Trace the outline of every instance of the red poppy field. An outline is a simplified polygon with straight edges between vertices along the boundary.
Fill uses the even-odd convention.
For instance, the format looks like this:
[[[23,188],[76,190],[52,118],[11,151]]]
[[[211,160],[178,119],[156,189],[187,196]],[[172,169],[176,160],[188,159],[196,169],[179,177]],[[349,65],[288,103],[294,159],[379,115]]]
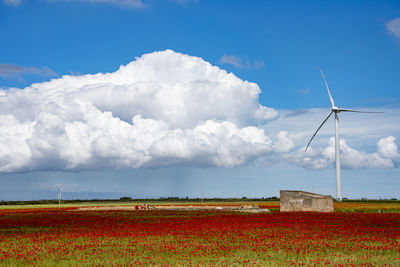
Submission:
[[[36,265],[41,266],[108,266],[143,265],[172,266],[180,265],[221,266],[243,265],[274,266],[300,265],[311,266],[400,266],[400,213],[349,213],[345,212],[325,213],[298,212],[284,213],[276,211],[269,213],[250,214],[221,211],[174,211],[146,210],[73,211],[69,208],[49,208],[45,209],[28,209],[0,210],[0,266]]]

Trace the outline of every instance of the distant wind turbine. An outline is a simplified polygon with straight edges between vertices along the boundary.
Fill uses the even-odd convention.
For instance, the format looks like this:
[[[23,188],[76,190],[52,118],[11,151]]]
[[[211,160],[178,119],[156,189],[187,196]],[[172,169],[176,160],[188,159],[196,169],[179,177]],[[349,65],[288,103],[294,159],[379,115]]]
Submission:
[[[58,190],[58,202],[60,208],[61,199],[61,196],[63,188],[63,186],[61,185],[56,185],[56,186]]]
[[[383,113],[379,112],[359,111],[350,109],[345,109],[335,106],[334,101],[331,94],[325,77],[321,69],[320,70],[323,77],[329,97],[332,106],[329,114],[326,118],[318,128],[311,138],[306,147],[306,152],[311,142],[321,128],[333,113],[335,113],[335,150],[336,172],[336,186],[337,200],[342,202],[341,181],[341,171],[340,160],[339,127],[339,121],[338,114],[341,112],[347,112],[370,113]]]

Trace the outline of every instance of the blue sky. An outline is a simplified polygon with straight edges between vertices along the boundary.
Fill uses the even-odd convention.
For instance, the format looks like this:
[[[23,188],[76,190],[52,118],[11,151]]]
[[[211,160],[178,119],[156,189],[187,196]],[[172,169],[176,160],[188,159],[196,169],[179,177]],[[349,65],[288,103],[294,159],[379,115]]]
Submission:
[[[304,164],[304,157],[297,153],[329,112],[329,101],[318,66],[324,71],[336,103],[342,107],[386,111],[382,115],[358,116],[351,114],[341,114],[341,136],[349,147],[343,173],[343,197],[399,198],[400,176],[397,148],[400,133],[398,116],[400,93],[400,5],[398,1],[257,1],[198,1],[117,0],[31,1],[3,0],[0,6],[0,87],[6,92],[15,88],[20,91],[34,83],[41,83],[67,75],[76,76],[90,74],[116,72],[121,65],[125,65],[146,54],[169,49],[181,54],[199,57],[213,65],[232,73],[242,80],[256,83],[261,91],[258,101],[261,105],[274,109],[278,115],[265,121],[253,121],[245,119],[235,125],[241,127],[250,125],[262,129],[272,141],[271,153],[263,152],[233,166],[218,164],[203,166],[197,160],[169,161],[165,166],[155,165],[133,168],[102,162],[107,168],[91,163],[90,167],[71,169],[59,167],[51,168],[51,163],[40,163],[3,172],[0,177],[5,185],[0,190],[0,200],[57,198],[55,184],[65,184],[65,197],[78,198],[130,196],[135,197],[200,196],[202,186],[207,197],[259,197],[278,196],[280,189],[298,189],[335,195],[335,180],[333,164],[323,151],[329,151],[329,138],[333,136],[333,120],[329,121],[315,141],[315,148],[322,147],[314,159],[327,161],[323,168]],[[10,102],[2,114],[11,114],[11,110],[24,110],[24,102]],[[287,151],[275,148],[281,139],[291,144]],[[1,148],[0,162],[8,156],[8,150]],[[380,163],[372,160],[375,152],[379,157]],[[278,132],[287,132],[288,141]],[[0,142],[7,143],[7,139],[3,136]],[[234,113],[244,107],[238,106]],[[112,110],[115,117],[119,111]]]

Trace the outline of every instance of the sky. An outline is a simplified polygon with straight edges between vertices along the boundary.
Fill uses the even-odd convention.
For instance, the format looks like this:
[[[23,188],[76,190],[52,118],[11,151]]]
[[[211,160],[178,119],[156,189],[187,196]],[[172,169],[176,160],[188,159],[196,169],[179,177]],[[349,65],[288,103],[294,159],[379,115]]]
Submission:
[[[279,196],[279,190],[300,190],[336,196],[336,183],[334,164],[334,121],[331,117],[316,136],[306,153],[304,149],[314,132],[330,112],[330,102],[319,68],[324,72],[336,106],[383,113],[340,113],[342,195],[346,198],[400,198],[400,156],[398,147],[400,136],[400,3],[396,1],[250,1],[229,0],[3,0],[0,4],[0,174],[0,200],[57,199],[57,185],[62,185],[64,199],[118,198],[125,196],[136,198],[182,197],[266,197]]]

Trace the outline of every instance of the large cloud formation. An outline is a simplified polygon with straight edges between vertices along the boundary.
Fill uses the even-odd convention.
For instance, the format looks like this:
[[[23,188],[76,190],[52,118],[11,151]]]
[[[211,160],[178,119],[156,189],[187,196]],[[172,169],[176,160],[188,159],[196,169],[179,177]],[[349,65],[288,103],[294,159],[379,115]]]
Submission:
[[[244,81],[229,73],[199,58],[166,50],[145,55],[111,73],[100,73],[93,75],[66,76],[43,83],[34,84],[24,89],[11,88],[0,92],[0,173],[36,170],[84,170],[102,168],[126,168],[153,167],[174,165],[205,166],[234,166],[246,163],[254,158],[276,150],[270,139],[265,134],[263,129],[251,125],[276,117],[278,113],[273,109],[260,105],[258,99],[261,89],[254,83]],[[279,140],[285,143],[284,152],[293,146],[283,133]]]
[[[367,153],[350,147],[345,140],[341,139],[340,141],[341,167],[348,169],[375,168],[392,168],[397,167],[400,157],[397,145],[393,136],[388,136],[379,140],[377,144],[377,152],[371,153]],[[329,145],[324,148],[310,148],[305,152],[304,146],[296,151],[285,154],[282,156],[288,161],[299,165],[308,169],[324,169],[332,165],[335,161],[335,141],[332,136],[329,140]]]

